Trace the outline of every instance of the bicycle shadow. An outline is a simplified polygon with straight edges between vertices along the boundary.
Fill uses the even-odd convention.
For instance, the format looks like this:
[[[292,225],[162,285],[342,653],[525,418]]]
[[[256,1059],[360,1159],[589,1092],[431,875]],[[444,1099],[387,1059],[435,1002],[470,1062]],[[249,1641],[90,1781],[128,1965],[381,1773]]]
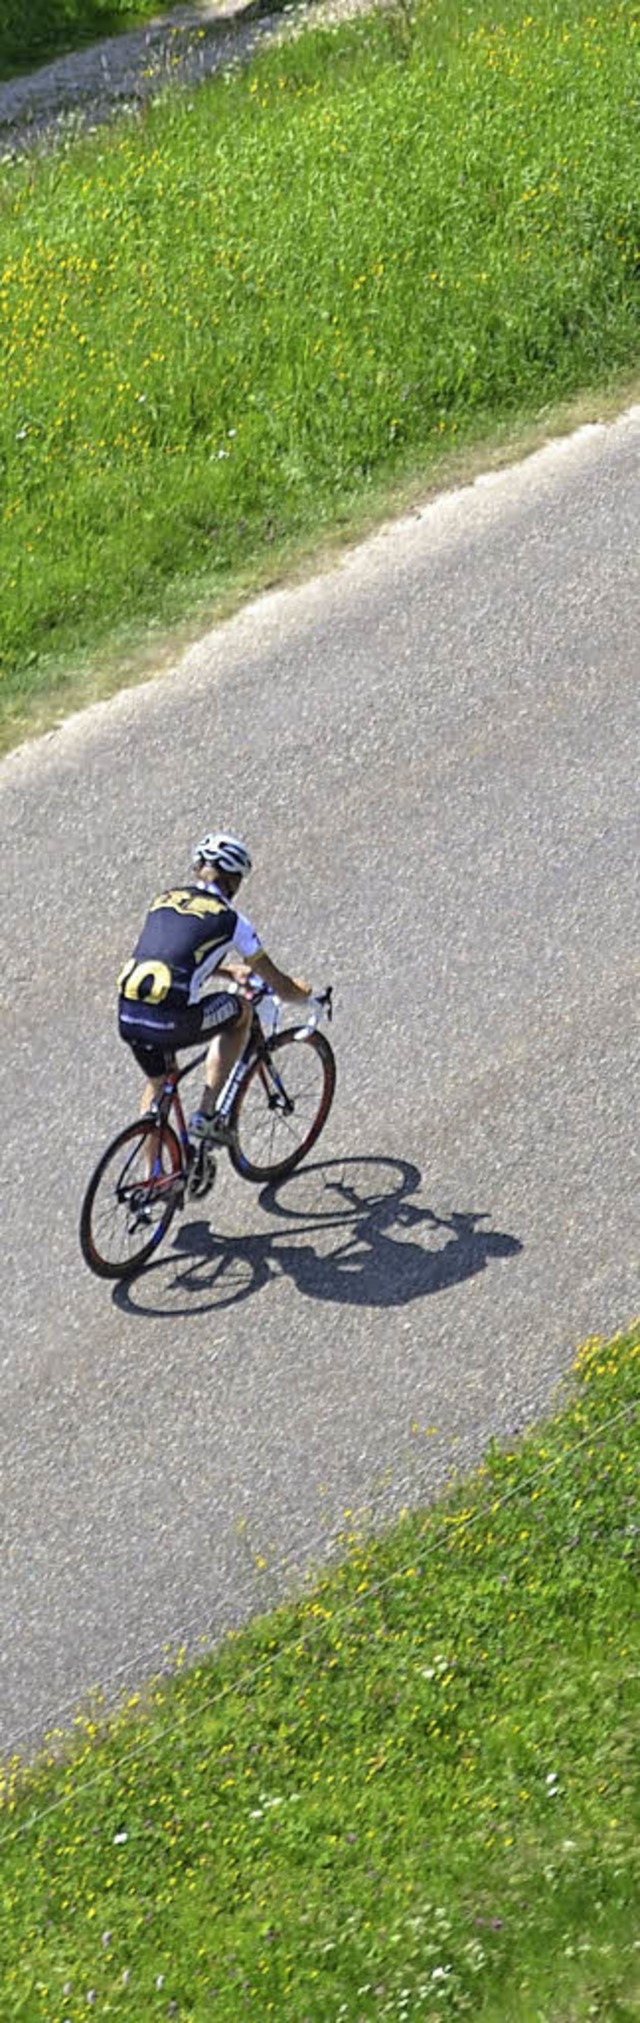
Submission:
[[[443,1215],[414,1199],[423,1181],[418,1167],[399,1158],[370,1156],[321,1162],[305,1168],[277,1187],[265,1187],[258,1196],[262,1210],[284,1226],[242,1236],[219,1235],[203,1219],[178,1226],[170,1259],[158,1260],[138,1279],[114,1290],[114,1303],[128,1313],[155,1318],[225,1310],[257,1295],[277,1278],[288,1278],[302,1296],[337,1305],[395,1308],[444,1291],[486,1270],[492,1259],[514,1257],[524,1248],[519,1237],[478,1225],[488,1219],[485,1212],[459,1210]]]

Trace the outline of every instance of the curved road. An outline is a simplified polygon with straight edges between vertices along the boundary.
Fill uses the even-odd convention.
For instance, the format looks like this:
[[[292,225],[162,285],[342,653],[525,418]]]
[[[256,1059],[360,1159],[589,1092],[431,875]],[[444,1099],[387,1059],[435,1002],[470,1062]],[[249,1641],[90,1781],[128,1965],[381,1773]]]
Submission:
[[[583,1334],[624,1323],[638,1307],[633,1081],[639,1059],[632,1018],[638,890],[638,545],[640,409],[608,428],[592,427],[389,528],[309,585],[265,597],[191,650],[175,673],[96,708],[8,758],[0,772],[6,922],[2,970],[4,1234],[0,1745],[27,1747],[98,1682],[111,1694],[152,1667],[181,1635],[215,1634],[280,1593],[293,1572],[321,1556],[355,1509],[381,1518],[541,1405]],[[244,826],[259,862],[246,901],[275,956],[336,984],[339,1093],[313,1169],[266,1202],[223,1168],[210,1224],[196,1204],[150,1272],[123,1297],[86,1274],[77,1247],[78,1199],[99,1147],[137,1103],[137,1078],[114,1033],[113,981],[152,890],[182,874],[191,838],[213,821]]]

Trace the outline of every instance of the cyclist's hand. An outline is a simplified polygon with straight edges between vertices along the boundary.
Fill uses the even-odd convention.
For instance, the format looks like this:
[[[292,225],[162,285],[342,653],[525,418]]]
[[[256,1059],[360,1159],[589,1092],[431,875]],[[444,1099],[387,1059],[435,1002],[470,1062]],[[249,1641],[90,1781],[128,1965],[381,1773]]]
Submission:
[[[249,981],[252,975],[251,964],[243,959],[234,957],[218,970],[217,975],[227,975],[240,985],[245,986]]]

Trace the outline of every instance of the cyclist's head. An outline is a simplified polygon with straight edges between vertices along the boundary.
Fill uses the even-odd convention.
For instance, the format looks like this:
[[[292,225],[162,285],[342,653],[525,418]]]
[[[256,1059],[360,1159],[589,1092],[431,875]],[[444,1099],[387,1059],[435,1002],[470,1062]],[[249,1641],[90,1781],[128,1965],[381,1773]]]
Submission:
[[[194,848],[193,859],[194,866],[202,875],[209,871],[222,880],[223,886],[233,894],[238,888],[243,877],[251,870],[252,860],[246,845],[238,838],[225,832],[214,832],[206,835]]]

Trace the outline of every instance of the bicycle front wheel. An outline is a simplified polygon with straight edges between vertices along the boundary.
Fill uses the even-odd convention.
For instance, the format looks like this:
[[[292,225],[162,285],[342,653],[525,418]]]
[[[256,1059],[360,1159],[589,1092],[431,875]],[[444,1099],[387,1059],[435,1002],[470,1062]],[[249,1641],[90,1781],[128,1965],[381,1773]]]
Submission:
[[[91,1270],[100,1277],[124,1280],[131,1278],[154,1252],[164,1236],[183,1195],[183,1164],[179,1140],[170,1125],[154,1123],[144,1118],[124,1129],[108,1148],[96,1168],[84,1198],[80,1224],[80,1241],[84,1259]]]
[[[277,1036],[254,1062],[237,1095],[230,1117],[233,1134],[228,1150],[236,1171],[244,1178],[254,1182],[278,1181],[294,1170],[314,1144],[325,1124],[334,1094],[336,1076],[335,1059],[328,1041],[318,1031],[298,1039],[293,1029]]]

